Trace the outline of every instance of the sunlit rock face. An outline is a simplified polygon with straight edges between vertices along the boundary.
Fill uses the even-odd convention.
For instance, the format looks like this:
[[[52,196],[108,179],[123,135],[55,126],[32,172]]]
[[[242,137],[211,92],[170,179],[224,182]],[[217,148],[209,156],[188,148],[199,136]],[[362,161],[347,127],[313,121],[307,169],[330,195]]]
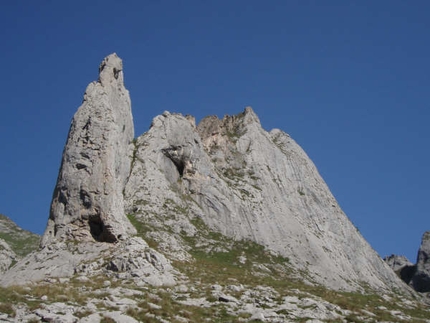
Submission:
[[[265,246],[271,251],[289,258],[291,264],[299,271],[309,273],[313,280],[335,289],[357,289],[366,285],[375,288],[386,288],[390,286],[404,288],[403,284],[394,273],[368,244],[343,212],[310,159],[289,135],[277,129],[268,132],[263,129],[257,116],[249,106],[240,114],[219,119],[215,116],[206,117],[196,127],[194,118],[166,112],[154,118],[150,130],[137,139],[130,175],[125,190],[126,212],[135,214],[154,227],[169,227],[170,232],[188,232],[191,236],[195,230],[189,222],[190,217],[200,219],[213,230],[238,240],[249,239]],[[174,234],[169,234],[171,249],[177,249],[178,239],[173,239]],[[170,249],[167,241],[166,250]]]
[[[127,218],[126,213],[141,224],[146,239],[154,239],[158,249],[170,259],[192,261],[189,251],[193,246],[188,243],[186,237],[195,237],[201,228],[197,223],[203,223],[206,228],[235,240],[250,240],[266,247],[267,252],[285,257],[295,274],[310,282],[322,284],[334,289],[357,290],[367,287],[378,289],[405,288],[404,284],[367,243],[341,209],[312,162],[305,153],[289,135],[277,128],[268,132],[262,128],[258,117],[250,106],[238,114],[220,119],[215,116],[206,117],[197,124],[194,117],[167,112],[155,117],[148,131],[134,140],[134,133],[129,94],[124,87],[122,61],[113,53],[102,61],[99,81],[90,83],[86,90],[83,103],[74,116],[64,151],[60,172],[53,196],[50,216],[41,244],[48,259],[50,250],[59,250],[58,255],[66,254],[62,250],[70,251],[66,242],[71,241],[95,243],[103,246],[91,246],[95,251],[110,248],[103,245],[125,240],[136,231]],[[76,272],[81,256],[72,264],[65,266],[67,273]],[[208,241],[196,241],[202,245]]]
[[[116,242],[134,231],[124,213],[124,204],[122,192],[130,169],[130,161],[128,151],[128,147],[134,136],[134,131],[129,94],[124,86],[122,61],[115,53],[105,58],[99,68],[99,80],[91,83],[87,87],[82,105],[74,115],[63,154],[62,163],[52,201],[50,215],[41,245],[45,246],[54,241],[66,240]]]

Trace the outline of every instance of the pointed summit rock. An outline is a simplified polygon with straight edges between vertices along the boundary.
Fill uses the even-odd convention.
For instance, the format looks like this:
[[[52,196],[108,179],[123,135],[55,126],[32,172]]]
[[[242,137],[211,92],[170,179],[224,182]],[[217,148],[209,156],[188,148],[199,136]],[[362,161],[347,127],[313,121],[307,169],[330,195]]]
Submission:
[[[423,234],[421,245],[419,249],[417,258],[416,271],[412,279],[411,285],[412,285],[414,289],[420,292],[430,292],[430,231],[428,231]]]
[[[48,223],[41,244],[42,248],[54,241],[68,240],[114,242],[124,238],[135,230],[129,222],[124,213],[124,204],[122,192],[130,169],[130,161],[128,152],[129,146],[134,136],[134,130],[129,93],[124,86],[123,79],[123,69],[121,60],[115,53],[106,57],[100,65],[98,82],[89,83],[84,96],[84,101],[74,116],[70,128],[66,145],[64,149],[61,166],[53,196]]]

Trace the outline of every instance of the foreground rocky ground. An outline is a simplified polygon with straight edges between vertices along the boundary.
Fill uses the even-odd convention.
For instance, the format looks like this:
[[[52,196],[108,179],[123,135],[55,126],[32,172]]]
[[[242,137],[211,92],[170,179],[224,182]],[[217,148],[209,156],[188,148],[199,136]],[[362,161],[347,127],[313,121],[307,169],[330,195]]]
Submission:
[[[212,232],[211,241],[201,238],[189,253],[187,260],[169,261],[151,248],[139,236],[117,246],[117,252],[113,254],[108,252],[102,253],[103,257],[90,261],[78,267],[70,278],[50,278],[41,282],[0,288],[0,322],[7,322],[154,322],[169,323],[202,322],[404,322],[430,322],[429,304],[424,294],[412,293],[406,297],[404,293],[391,292],[379,294],[365,286],[358,292],[333,291],[315,283],[310,275],[304,272],[295,272],[286,258],[275,255],[263,247],[249,241],[234,241]],[[84,254],[89,247],[82,248],[78,245],[69,245],[66,250]]]
[[[261,277],[261,286],[257,277],[254,284],[242,284],[241,279],[231,278],[219,285],[215,279],[211,284],[200,274],[192,280],[185,279],[174,286],[155,287],[148,285],[138,286],[130,281],[109,277],[88,278],[84,276],[78,276],[71,279],[60,279],[29,286],[11,287],[1,290],[0,322],[170,322],[174,323],[191,322],[430,322],[430,314],[425,305],[415,300],[407,300],[391,295],[378,296],[364,293],[345,293],[330,291],[320,287],[300,286],[295,282],[273,280],[274,286],[263,285],[264,280],[271,280],[269,276]],[[228,275],[228,267],[221,275]]]

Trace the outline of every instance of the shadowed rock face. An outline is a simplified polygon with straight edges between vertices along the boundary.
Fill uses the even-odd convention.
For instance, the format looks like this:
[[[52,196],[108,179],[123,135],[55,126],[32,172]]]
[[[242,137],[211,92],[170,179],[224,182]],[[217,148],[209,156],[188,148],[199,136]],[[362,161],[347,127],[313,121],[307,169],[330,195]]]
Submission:
[[[134,136],[134,130],[129,95],[123,84],[122,61],[115,53],[104,59],[99,68],[99,80],[89,84],[86,90],[83,103],[74,116],[63,153],[62,163],[53,196],[49,220],[41,243],[42,247],[54,241],[65,240],[114,242],[125,237],[134,230],[124,214],[124,204],[122,191],[129,172],[130,162],[128,151],[128,147]]]
[[[416,270],[411,282],[414,289],[420,292],[430,292],[430,231],[423,233],[421,245],[419,249],[417,259]]]
[[[385,260],[390,267],[396,272],[403,281],[414,289],[419,292],[430,292],[430,231],[428,231],[423,234],[422,240],[417,257],[417,262],[415,265],[408,261],[406,257],[402,256],[394,255],[385,258]]]

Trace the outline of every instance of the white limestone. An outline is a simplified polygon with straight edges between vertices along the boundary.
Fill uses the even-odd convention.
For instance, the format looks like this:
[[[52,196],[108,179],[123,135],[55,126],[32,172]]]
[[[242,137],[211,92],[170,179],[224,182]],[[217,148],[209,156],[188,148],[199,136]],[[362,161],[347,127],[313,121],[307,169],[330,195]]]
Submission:
[[[123,83],[122,61],[115,53],[105,58],[100,66],[99,80],[89,84],[86,90],[83,103],[76,113],[73,119],[64,151],[61,167],[51,206],[51,212],[41,245],[44,247],[55,241],[69,240],[114,242],[126,238],[128,234],[136,232],[124,214],[124,205],[122,191],[129,172],[130,162],[127,152],[128,147],[134,136],[134,131],[129,94]]]

